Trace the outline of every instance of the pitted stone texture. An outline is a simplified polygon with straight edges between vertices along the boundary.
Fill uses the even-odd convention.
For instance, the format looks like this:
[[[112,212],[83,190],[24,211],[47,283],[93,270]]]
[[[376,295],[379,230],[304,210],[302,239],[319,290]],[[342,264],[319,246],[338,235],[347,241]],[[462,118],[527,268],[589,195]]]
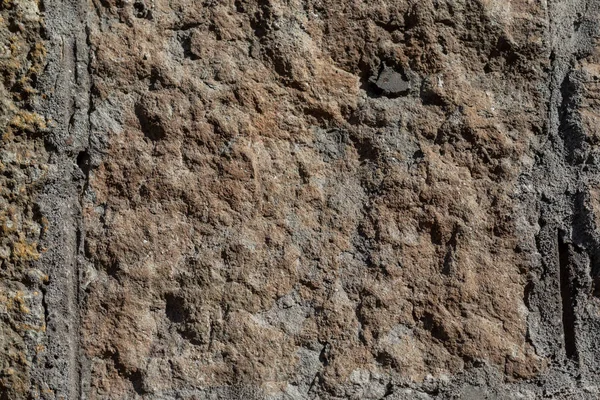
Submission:
[[[31,381],[32,371],[41,364],[40,355],[45,351],[45,308],[43,302],[43,288],[49,277],[32,265],[45,250],[39,243],[47,228],[47,221],[40,215],[36,197],[46,178],[48,154],[44,146],[43,136],[46,129],[46,119],[33,111],[38,98],[37,76],[42,73],[45,63],[45,49],[42,36],[43,25],[39,4],[35,1],[8,0],[0,3],[0,399],[23,399],[43,389]]]
[[[547,365],[527,340],[528,309],[523,301],[528,272],[536,256],[516,233],[536,223],[516,217],[517,176],[533,166],[530,149],[545,125],[546,70],[550,67],[546,12],[537,2],[461,1],[388,2],[253,1],[157,2],[94,2],[89,39],[92,50],[93,100],[89,185],[83,199],[87,257],[93,267],[86,283],[82,332],[83,351],[90,361],[89,398],[156,398],[227,386],[251,387],[270,398],[382,398],[394,385],[442,387],[449,377],[486,365],[509,381],[536,377]],[[402,97],[372,95],[369,80],[384,64],[384,74],[402,74]]]

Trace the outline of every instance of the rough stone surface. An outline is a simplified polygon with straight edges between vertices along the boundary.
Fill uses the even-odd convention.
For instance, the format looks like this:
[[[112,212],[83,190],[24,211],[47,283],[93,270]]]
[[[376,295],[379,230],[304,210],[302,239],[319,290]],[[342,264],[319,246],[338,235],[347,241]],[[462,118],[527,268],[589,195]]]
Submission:
[[[38,389],[30,386],[32,370],[40,365],[39,355],[44,352],[45,323],[43,297],[43,286],[49,277],[32,264],[45,250],[39,241],[44,232],[48,228],[47,221],[41,214],[35,196],[44,182],[48,171],[48,154],[44,146],[45,119],[34,111],[39,94],[36,88],[37,78],[44,68],[46,51],[42,39],[41,15],[37,2],[28,0],[5,0],[0,5],[0,399],[13,399]]]
[[[424,0],[351,1],[347,0],[80,0],[4,0],[0,5],[0,103],[0,399],[594,399],[600,397],[600,102],[599,0]]]

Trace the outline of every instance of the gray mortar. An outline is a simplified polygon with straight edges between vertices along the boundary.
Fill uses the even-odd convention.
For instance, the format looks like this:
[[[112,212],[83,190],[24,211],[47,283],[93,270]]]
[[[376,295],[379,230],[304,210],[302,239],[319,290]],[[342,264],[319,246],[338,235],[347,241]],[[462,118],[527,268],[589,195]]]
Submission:
[[[47,146],[51,152],[49,181],[39,199],[42,213],[48,218],[50,228],[43,244],[48,250],[39,262],[41,268],[50,278],[44,292],[47,332],[45,361],[38,364],[44,368],[34,371],[33,378],[44,388],[53,391],[52,398],[76,399],[81,397],[80,381],[79,344],[78,260],[83,238],[83,231],[79,198],[84,177],[77,164],[77,155],[87,147],[88,130],[89,79],[87,70],[88,50],[85,26],[86,3],[77,1],[45,0],[44,5],[47,34],[47,68],[40,82],[40,91],[47,94],[47,100],[40,104],[37,111],[51,121],[52,132],[47,141]]]
[[[583,90],[577,73],[572,70],[573,61],[589,51],[597,27],[584,23],[576,27],[577,14],[600,13],[600,0],[571,0],[562,2],[552,0],[548,5],[548,40],[551,45],[552,68],[546,90],[548,113],[547,130],[539,135],[536,165],[520,177],[521,191],[517,195],[522,205],[519,212],[524,220],[538,221],[538,226],[522,226],[523,236],[537,239],[529,243],[524,238],[522,246],[531,251],[539,266],[532,274],[525,297],[529,310],[529,339],[539,354],[553,360],[550,371],[534,382],[505,383],[501,371],[484,363],[478,367],[446,381],[434,381],[420,385],[403,382],[387,382],[382,398],[391,400],[416,399],[535,399],[539,398],[592,399],[600,397],[600,338],[600,319],[585,312],[585,299],[592,280],[600,273],[594,263],[599,263],[600,236],[585,205],[588,185],[598,182],[600,173],[596,164],[583,164],[590,152],[578,138],[582,133],[573,99]],[[51,166],[52,176],[40,199],[43,213],[50,221],[50,229],[44,244],[48,249],[39,265],[51,278],[44,292],[48,331],[46,361],[40,364],[43,368],[34,372],[34,378],[54,391],[56,398],[77,399],[86,398],[85,360],[79,353],[79,269],[85,230],[81,223],[80,201],[86,178],[77,164],[78,155],[88,149],[90,138],[90,79],[87,69],[89,53],[85,30],[88,8],[87,2],[55,0],[46,0],[44,4],[48,37],[48,67],[41,83],[42,91],[50,95],[38,111],[56,122],[49,143],[52,151]],[[195,397],[201,399],[252,399],[267,398],[256,388],[215,388],[206,390],[186,389],[145,398],[166,399]],[[310,393],[310,397],[291,391],[270,398],[276,399],[335,398],[323,393]],[[332,158],[336,156],[336,143],[326,143],[326,149]],[[306,369],[319,368],[318,359]],[[574,329],[565,328],[565,321],[574,323]]]
[[[586,163],[589,153],[583,140],[583,129],[579,120],[575,101],[583,89],[573,68],[574,62],[587,54],[592,48],[594,39],[597,35],[597,26],[585,21],[586,15],[596,15],[600,10],[600,2],[593,1],[551,2],[549,8],[552,69],[550,73],[548,92],[548,130],[540,140],[537,163],[529,177],[523,177],[523,182],[536,188],[534,197],[523,201],[530,204],[529,219],[538,221],[535,247],[540,256],[539,269],[532,274],[525,301],[530,310],[529,325],[529,337],[537,353],[552,360],[551,373],[539,380],[543,395],[552,398],[572,398],[577,395],[583,398],[597,398],[599,389],[597,365],[600,354],[597,339],[600,326],[600,320],[586,312],[585,307],[593,276],[591,264],[598,261],[596,255],[600,237],[585,203],[589,186],[598,177],[598,165]],[[585,16],[582,22],[578,16]]]

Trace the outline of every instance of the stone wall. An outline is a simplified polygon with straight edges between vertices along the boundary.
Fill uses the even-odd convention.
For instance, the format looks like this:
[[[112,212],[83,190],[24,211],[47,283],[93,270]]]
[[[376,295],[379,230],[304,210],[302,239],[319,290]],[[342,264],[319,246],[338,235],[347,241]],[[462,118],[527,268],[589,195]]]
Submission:
[[[64,0],[6,0],[0,4],[2,52],[0,204],[0,399],[538,399],[593,399],[600,396],[600,254],[599,123],[600,48],[597,44],[600,3],[596,0],[321,1],[317,0]]]

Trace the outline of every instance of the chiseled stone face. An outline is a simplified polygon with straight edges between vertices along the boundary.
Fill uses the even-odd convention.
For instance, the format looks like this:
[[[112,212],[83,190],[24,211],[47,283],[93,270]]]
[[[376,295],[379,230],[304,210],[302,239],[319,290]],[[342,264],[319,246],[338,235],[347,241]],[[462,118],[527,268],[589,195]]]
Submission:
[[[544,88],[548,61],[544,9],[536,2],[424,2],[232,2],[159,2],[97,3],[90,30],[93,84],[92,136],[101,144],[85,196],[86,254],[97,275],[88,285],[83,315],[83,350],[91,361],[91,393],[102,399],[116,392],[158,396],[184,389],[245,385],[258,385],[267,393],[326,393],[344,398],[381,398],[392,380],[414,383],[456,375],[478,363],[488,363],[503,372],[508,380],[532,378],[546,366],[527,339],[527,310],[524,293],[530,259],[516,234],[515,192],[532,140],[545,128]]]

